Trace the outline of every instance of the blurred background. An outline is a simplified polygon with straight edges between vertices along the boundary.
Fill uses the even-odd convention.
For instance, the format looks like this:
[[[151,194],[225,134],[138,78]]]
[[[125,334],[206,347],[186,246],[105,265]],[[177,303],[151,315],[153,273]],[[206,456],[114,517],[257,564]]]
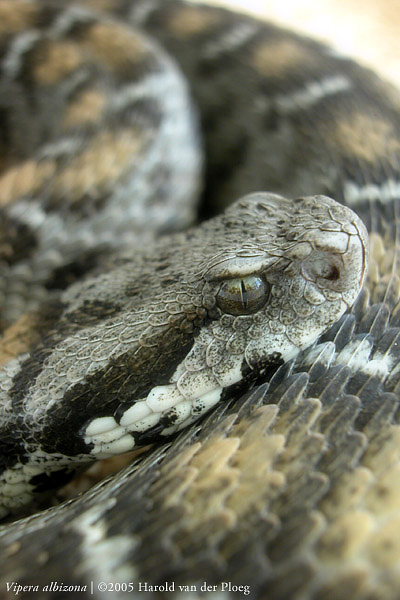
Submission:
[[[262,16],[277,23],[308,34],[332,45],[341,52],[350,56],[380,72],[386,78],[400,86],[400,0],[207,0],[203,1]]]

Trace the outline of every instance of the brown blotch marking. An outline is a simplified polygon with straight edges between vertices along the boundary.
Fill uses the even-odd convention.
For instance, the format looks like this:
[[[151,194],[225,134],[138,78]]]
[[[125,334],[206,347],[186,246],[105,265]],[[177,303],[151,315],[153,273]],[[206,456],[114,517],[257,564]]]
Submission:
[[[62,125],[64,129],[68,129],[70,127],[79,126],[99,122],[101,118],[107,99],[105,95],[95,90],[85,90],[80,96],[70,103],[65,114]]]
[[[336,519],[330,524],[319,540],[319,550],[325,557],[335,560],[346,559],[348,560],[356,556],[365,543],[374,527],[374,521],[373,517],[367,510],[360,510],[348,511]]]
[[[377,515],[388,515],[392,512],[400,513],[400,464],[396,464],[380,477],[371,488],[365,500],[366,505]]]
[[[227,431],[216,433],[202,443],[198,443],[185,450],[163,469],[162,476],[156,487],[157,493],[161,495],[167,510],[174,506],[182,505],[188,508],[182,521],[182,526],[187,530],[196,530],[209,531],[212,537],[224,536],[224,532],[218,528],[213,529],[212,523],[222,520],[226,529],[232,529],[241,520],[242,516],[261,509],[265,510],[269,498],[274,498],[285,482],[285,477],[273,469],[273,465],[284,444],[283,436],[268,432],[277,414],[277,407],[272,405],[258,408],[250,418],[244,418],[235,424],[235,415],[230,415],[224,422],[224,427]]]
[[[94,58],[98,61],[100,65],[113,69],[125,69],[131,65],[137,65],[143,62],[149,55],[149,50],[143,41],[140,36],[136,35],[128,29],[117,24],[111,23],[95,23],[88,28],[80,44],[84,48],[91,53]]]
[[[6,330],[3,337],[0,342],[0,366],[22,354],[30,351],[39,340],[40,336],[37,330],[37,326],[39,321],[37,315],[31,313],[23,316],[14,324],[7,329]]]
[[[168,17],[166,24],[169,30],[175,35],[181,38],[184,38],[207,31],[211,27],[220,23],[222,19],[222,15],[211,9],[194,7],[190,6],[186,6],[174,12]]]
[[[43,161],[39,163],[33,160],[28,160],[19,165],[11,167],[0,177],[0,206],[4,206],[13,202],[24,196],[30,196],[35,194],[45,182],[49,180],[55,172],[56,166],[54,162],[50,160]]]
[[[227,500],[238,484],[238,473],[236,469],[232,468],[231,461],[238,449],[240,441],[237,437],[215,437],[210,444],[204,444],[200,452],[195,455],[192,461],[192,466],[196,471],[197,475],[193,485],[188,488],[186,494],[186,499],[193,508],[189,524],[190,528],[198,526],[202,521],[212,519],[217,512],[225,513],[231,524],[235,519],[233,512],[226,508]],[[206,490],[212,490],[207,503],[204,503]]]
[[[87,148],[80,154],[70,160],[65,168],[54,177],[51,191],[55,197],[68,198],[72,204],[80,201],[85,194],[90,192],[95,194],[112,186],[117,179],[127,170],[131,164],[138,160],[143,153],[149,138],[143,131],[128,129],[114,132],[103,131],[93,138]]]
[[[353,510],[363,504],[365,496],[374,478],[370,470],[361,466],[350,472],[344,474],[338,480],[337,484],[332,487],[329,494],[321,504],[321,508],[324,514],[331,520],[336,518],[350,510]]]
[[[167,464],[168,472],[164,469],[162,475],[162,487],[157,482],[156,495],[161,495],[161,500],[168,513],[173,506],[184,506],[188,508],[182,525],[185,530],[194,530],[200,526],[203,532],[207,530],[209,523],[214,523],[222,519],[226,528],[231,529],[236,521],[234,513],[226,507],[226,500],[237,485],[238,471],[230,466],[230,460],[234,456],[240,442],[238,438],[226,437],[222,434],[216,434],[204,443],[197,443],[179,454],[174,460],[173,466]]]
[[[39,85],[51,85],[60,81],[78,68],[84,62],[84,58],[76,44],[65,41],[49,41],[37,47],[37,51],[32,58],[33,63],[31,69],[32,76]]]
[[[400,152],[400,142],[393,129],[393,124],[381,117],[374,117],[370,113],[354,112],[341,115],[341,118],[336,120],[332,119],[332,138],[336,146],[342,149],[346,156],[354,157],[360,161],[364,161],[371,164],[377,164],[381,159],[384,163],[394,153]],[[327,141],[329,144],[329,135]]]
[[[0,3],[0,34],[10,34],[25,30],[34,24],[37,15],[39,10],[38,6],[30,2],[16,1],[17,0],[6,1],[2,0]]]
[[[368,504],[376,513],[387,514],[392,511],[400,511],[400,465],[395,465],[393,468],[388,470],[371,490],[366,500]]]
[[[234,426],[232,434],[237,435],[240,440],[240,445],[232,461],[232,465],[240,474],[239,482],[228,499],[227,505],[235,514],[239,520],[250,511],[256,511],[263,510],[270,500],[276,497],[286,483],[285,475],[275,469],[275,464],[285,445],[285,436],[271,431],[279,410],[275,404],[258,408],[249,419],[244,419]]]
[[[372,536],[366,548],[368,554],[370,559],[373,564],[386,569],[393,567],[397,572],[397,579],[400,585],[400,577],[398,569],[400,562],[400,517],[398,514],[390,518],[386,519],[382,525],[377,527],[376,533]]]
[[[249,60],[253,66],[261,75],[269,77],[282,77],[294,71],[304,68],[303,65],[310,65],[315,63],[316,57],[313,53],[299,43],[294,40],[287,39],[279,41],[263,41],[255,48],[252,55]]]
[[[360,558],[358,562],[350,567],[346,564],[342,566],[335,565],[334,573],[332,576],[332,571],[328,568],[324,571],[325,564],[322,565],[321,571],[327,579],[327,582],[322,585],[317,587],[312,597],[325,600],[341,600],[353,598],[364,599],[368,598],[376,600],[379,597],[373,594],[369,595],[370,590],[368,581],[369,577],[368,567],[362,564]]]

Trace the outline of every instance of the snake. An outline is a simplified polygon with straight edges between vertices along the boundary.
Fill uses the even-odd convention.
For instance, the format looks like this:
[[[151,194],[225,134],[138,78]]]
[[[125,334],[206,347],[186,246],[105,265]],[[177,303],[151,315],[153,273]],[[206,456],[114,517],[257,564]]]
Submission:
[[[260,20],[222,8],[177,0],[88,0],[79,4],[48,0],[0,0],[0,322],[3,333],[0,343],[0,512],[0,597],[59,598],[67,591],[74,597],[166,597],[219,598],[395,600],[400,597],[399,254],[400,222],[400,98],[398,90],[367,69],[318,42]],[[71,499],[55,502],[53,490],[95,461],[130,451],[134,454],[126,466]]]

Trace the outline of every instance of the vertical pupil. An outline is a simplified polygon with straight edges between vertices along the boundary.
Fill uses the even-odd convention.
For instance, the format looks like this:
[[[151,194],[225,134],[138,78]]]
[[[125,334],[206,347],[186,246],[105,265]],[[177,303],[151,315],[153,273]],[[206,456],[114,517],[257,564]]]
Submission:
[[[265,305],[269,295],[269,286],[260,276],[248,276],[241,279],[237,278],[224,281],[221,285],[216,297],[216,303],[225,313],[234,315],[249,314],[254,313]]]
[[[241,280],[241,292],[243,305],[245,309],[247,309],[248,303],[248,295],[245,284],[243,280]]]

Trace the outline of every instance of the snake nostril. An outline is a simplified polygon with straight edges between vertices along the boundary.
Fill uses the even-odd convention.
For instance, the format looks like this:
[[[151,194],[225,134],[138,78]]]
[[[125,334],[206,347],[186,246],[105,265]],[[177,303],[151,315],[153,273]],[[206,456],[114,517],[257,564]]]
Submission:
[[[340,273],[339,269],[335,266],[332,266],[332,267],[328,274],[324,276],[324,279],[331,281],[337,281],[340,277]]]

